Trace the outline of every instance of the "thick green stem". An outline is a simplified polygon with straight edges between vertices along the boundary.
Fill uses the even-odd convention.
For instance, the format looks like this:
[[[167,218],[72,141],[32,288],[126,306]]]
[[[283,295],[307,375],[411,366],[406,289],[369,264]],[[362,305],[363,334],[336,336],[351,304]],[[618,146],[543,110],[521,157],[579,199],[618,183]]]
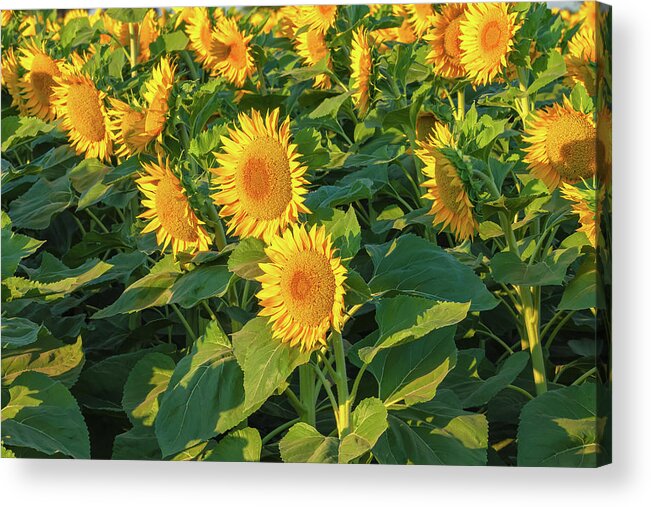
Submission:
[[[465,118],[465,87],[461,87],[457,92],[457,114],[456,118],[458,122],[462,122]]]
[[[337,390],[338,412],[338,429],[339,439],[343,438],[350,433],[350,399],[349,395],[344,346],[342,336],[340,332],[333,331],[332,335],[332,339],[335,356],[335,361],[337,377],[336,382]]]
[[[526,122],[529,115],[530,111],[529,95],[527,93],[528,73],[526,69],[520,68],[518,70],[519,89],[525,94],[522,98],[518,99],[520,105],[521,117],[523,125],[526,129]]]
[[[308,364],[299,365],[299,373],[300,399],[305,411],[303,421],[316,428],[315,374],[313,368]]]
[[[130,52],[129,56],[130,64],[132,70],[131,75],[132,77],[136,77],[137,73],[135,70],[135,66],[137,65],[138,53],[138,45],[137,36],[135,30],[136,25],[133,23],[129,23],[128,25],[130,48]]]

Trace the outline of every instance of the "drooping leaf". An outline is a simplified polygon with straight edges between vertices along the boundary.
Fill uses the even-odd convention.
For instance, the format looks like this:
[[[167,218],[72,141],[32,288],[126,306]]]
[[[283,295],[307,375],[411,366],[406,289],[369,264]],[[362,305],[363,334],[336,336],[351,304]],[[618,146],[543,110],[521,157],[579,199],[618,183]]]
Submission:
[[[2,439],[5,444],[18,447],[28,447],[47,454],[61,453],[74,458],[90,459],[90,445],[87,427],[76,401],[64,385],[41,373],[30,371],[22,374],[15,379],[9,389],[10,401],[2,410]]]
[[[607,396],[597,396],[599,387],[593,384],[586,384],[579,386],[571,386],[548,392],[527,403],[522,410],[518,432],[518,466],[593,467],[610,462],[609,444],[604,440],[608,438],[610,422]]]
[[[494,279],[498,282],[506,284],[538,286],[549,285],[561,285],[564,280],[568,266],[579,256],[579,250],[574,247],[566,249],[557,250],[543,262],[535,262],[531,264],[521,260],[514,252],[500,252],[494,255],[491,261],[491,271]]]
[[[374,294],[390,291],[398,291],[413,295],[449,302],[471,302],[470,311],[488,310],[496,307],[497,301],[489,292],[479,277],[473,273],[472,269],[462,264],[451,255],[430,242],[408,233],[390,242],[380,245],[370,245],[366,246],[374,266],[374,276],[368,284]]]
[[[296,367],[307,362],[310,354],[289,345],[272,336],[271,329],[266,318],[259,317],[251,320],[239,331],[233,335],[233,351],[244,374],[245,412],[250,413],[256,410],[278,389],[284,387],[287,379]]]
[[[313,427],[305,423],[300,422],[291,427],[285,436],[279,441],[279,446],[282,459],[286,463],[338,463],[338,450],[339,440],[334,437],[327,437],[322,435]]]
[[[216,435],[223,433],[237,424],[245,417],[244,406],[243,376],[226,336],[222,332],[217,323],[213,321],[208,326],[204,335],[196,341],[190,354],[179,361],[161,401],[154,429],[164,456],[168,456]]]
[[[262,443],[259,432],[253,428],[248,427],[242,429],[234,430],[230,432],[213,447],[205,452],[202,461],[238,462],[259,462],[262,448]]]
[[[228,262],[228,269],[240,277],[247,280],[253,280],[257,277],[263,274],[262,270],[257,265],[268,260],[264,250],[264,242],[255,238],[243,238],[230,255]]]
[[[185,308],[191,308],[203,300],[213,297],[218,297],[225,294],[231,278],[231,274],[226,265],[215,265],[211,266],[205,265],[197,268],[179,277],[174,283],[171,290],[172,294],[169,303],[175,303]]]
[[[339,463],[348,463],[358,457],[371,450],[388,426],[387,421],[387,410],[381,400],[374,398],[366,398],[360,402],[351,415],[351,432],[341,439],[339,446],[339,455],[338,459]]]

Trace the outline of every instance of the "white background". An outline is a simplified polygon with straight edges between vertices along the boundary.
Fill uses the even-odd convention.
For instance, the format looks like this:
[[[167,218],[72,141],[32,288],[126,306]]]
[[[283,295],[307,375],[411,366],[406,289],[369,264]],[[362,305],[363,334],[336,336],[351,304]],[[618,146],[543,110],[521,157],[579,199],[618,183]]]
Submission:
[[[640,0],[613,0],[614,85],[614,311],[614,464],[597,470],[370,466],[191,463],[97,462],[18,460],[0,460],[0,502],[5,505],[87,506],[144,505],[210,506],[251,505],[359,506],[393,504],[399,505],[462,506],[479,504],[490,507],[641,506],[651,505],[651,338],[648,321],[651,314],[651,280],[649,274],[651,223],[650,100],[651,2]],[[86,4],[80,0],[2,0],[1,8],[156,7],[203,4],[277,5],[289,2],[268,0],[250,1],[165,1],[93,0]]]

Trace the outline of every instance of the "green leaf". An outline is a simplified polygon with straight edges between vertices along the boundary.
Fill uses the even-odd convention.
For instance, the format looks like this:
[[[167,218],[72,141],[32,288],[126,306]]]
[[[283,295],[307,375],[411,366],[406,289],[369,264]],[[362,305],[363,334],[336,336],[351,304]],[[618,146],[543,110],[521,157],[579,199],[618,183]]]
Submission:
[[[27,319],[19,317],[3,317],[1,323],[1,330],[0,334],[2,338],[2,348],[5,349],[22,347],[30,344],[36,341],[39,334],[43,326],[35,323]]]
[[[296,367],[307,362],[310,354],[288,345],[273,337],[267,318],[254,318],[245,324],[243,328],[233,335],[233,347],[235,356],[244,374],[245,410],[247,414],[254,412],[277,390],[284,390],[286,380]]]
[[[374,275],[369,284],[372,293],[377,294],[389,291],[397,291],[442,301],[471,302],[470,311],[476,311],[492,309],[497,305],[497,301],[489,292],[479,277],[475,275],[472,269],[462,264],[454,257],[428,241],[410,234],[406,234],[390,242],[380,245],[367,245],[366,247],[374,266]]]
[[[599,282],[600,278],[597,268],[596,258],[594,254],[589,254],[584,260],[574,276],[567,285],[564,291],[560,302],[558,306],[558,310],[579,310],[602,307],[605,300],[602,287]]]
[[[226,435],[213,447],[207,451],[202,459],[204,461],[237,462],[259,462],[262,448],[262,442],[258,430],[249,427],[232,431]]]
[[[15,227],[38,230],[46,229],[50,224],[52,218],[72,204],[73,197],[68,176],[63,176],[53,181],[41,178],[26,192],[16,199],[12,201],[9,207],[9,214]]]
[[[155,424],[156,435],[164,456],[168,456],[214,436],[225,432],[240,422],[244,417],[244,400],[243,377],[227,338],[216,322],[212,321],[208,326],[204,335],[196,341],[190,354],[179,361],[160,403],[160,408]]]
[[[8,215],[3,211],[2,213],[3,221],[1,233],[1,259],[0,268],[2,280],[15,274],[21,259],[32,255],[45,241],[37,240],[28,236],[12,232],[11,227],[11,222]]]
[[[85,159],[72,169],[69,173],[69,177],[73,187],[80,195],[77,208],[81,210],[100,201],[111,188],[103,183],[103,181],[106,175],[113,169],[96,159]]]
[[[327,234],[331,235],[334,247],[339,250],[339,256],[344,259],[350,259],[355,256],[361,246],[361,229],[355,211],[351,205],[346,213],[341,210],[329,208],[320,208],[308,216],[308,224],[317,224],[325,227]]]
[[[353,93],[349,91],[334,97],[324,99],[312,112],[308,114],[308,118],[315,119],[326,117],[336,118],[339,110],[343,104]]]
[[[369,366],[369,370],[377,379],[379,387],[379,395],[386,405],[390,405],[402,401],[407,405],[411,405],[431,400],[435,396],[438,386],[448,373],[456,364],[457,351],[454,339],[456,326],[449,326],[442,329],[432,331],[417,341],[404,344],[379,352]]]
[[[116,436],[113,445],[111,459],[116,460],[145,460],[158,461],[162,460],[162,455],[155,435],[151,428],[147,428],[138,426]]]
[[[10,116],[2,119],[2,151],[5,152],[20,141],[50,133],[54,131],[56,134],[57,124],[53,122],[49,123],[39,118],[30,116],[30,117],[23,116],[19,117]]]
[[[488,423],[484,415],[465,411],[434,401],[404,410],[392,411],[388,417],[389,428],[380,438],[373,449],[373,454],[381,464],[462,465],[485,465],[487,461],[488,431]]]
[[[209,266],[203,265],[179,277],[173,284],[171,298],[169,302],[178,304],[184,308],[191,308],[203,300],[214,297],[219,297],[225,294],[232,275],[229,271],[226,265],[217,265]]]
[[[257,266],[261,263],[269,261],[264,251],[265,245],[263,241],[256,238],[243,238],[230,255],[228,261],[228,269],[241,278],[248,280],[254,280],[263,274],[262,270]]]
[[[107,307],[95,313],[91,318],[94,319],[101,319],[111,317],[123,313],[130,313],[138,311],[154,306],[161,306],[169,303],[173,294],[172,287],[179,276],[177,272],[163,271],[161,272],[149,274],[130,285],[114,303]]]
[[[285,463],[338,463],[338,451],[339,439],[332,437],[327,437],[322,435],[313,427],[305,423],[300,422],[291,427],[285,436],[280,440],[279,445],[280,453],[282,458]]]
[[[33,371],[42,373],[70,388],[77,381],[85,360],[84,354],[82,350],[82,341],[80,336],[73,344],[66,344],[55,338],[44,328],[40,328],[40,332],[37,341],[19,349],[4,350],[1,358],[2,372],[2,385],[5,386],[12,383],[18,376],[27,371]]]
[[[171,378],[175,365],[174,361],[166,355],[156,352],[146,355],[135,364],[129,375],[125,384],[122,400],[122,406],[134,427],[153,427],[159,408],[160,397],[166,389]]]
[[[366,303],[371,299],[371,293],[369,288],[365,281],[359,273],[349,268],[345,282],[345,306],[351,306]]]
[[[515,352],[506,359],[496,374],[484,380],[480,378],[478,370],[479,364],[483,358],[483,350],[465,350],[459,352],[457,366],[444,381],[441,387],[453,390],[460,400],[462,408],[477,407],[482,406],[487,403],[516,379],[529,362],[529,354],[523,351]]]
[[[328,208],[350,203],[364,199],[369,199],[374,193],[374,182],[367,178],[362,178],[353,181],[346,185],[336,186],[323,185],[308,194],[305,201],[306,206],[311,210],[316,210],[319,208]]]
[[[125,23],[137,23],[142,21],[147,13],[148,9],[146,8],[110,8],[106,10],[106,14],[112,18]]]
[[[538,286],[551,285],[562,285],[569,265],[576,260],[580,252],[578,248],[557,249],[543,262],[536,262],[531,264],[521,260],[514,252],[499,252],[492,257],[491,264],[491,272],[495,281],[506,284]]]
[[[90,447],[88,431],[84,420],[76,401],[64,385],[47,377],[43,374],[35,372],[26,372],[16,378],[9,388],[10,401],[2,410],[2,440],[6,445],[31,448],[47,454],[61,453],[74,458],[90,459]]]
[[[379,351],[392,347],[414,341],[426,335],[431,331],[458,323],[466,317],[470,303],[458,303],[440,302],[418,297],[400,295],[393,298],[382,299],[377,305],[376,318],[379,328],[379,336],[375,344],[371,347],[366,347],[359,350],[359,357],[366,363],[370,363]]]
[[[610,462],[610,451],[604,440],[609,431],[610,422],[608,414],[607,396],[598,396],[598,387],[592,383],[579,386],[571,386],[548,392],[527,403],[521,413],[518,435],[518,466],[581,467],[594,467]]]
[[[577,83],[572,90],[570,94],[569,99],[573,107],[576,111],[580,111],[586,113],[591,113],[594,108],[594,104],[586,89],[582,83]]]
[[[531,95],[554,81],[563,77],[566,73],[566,65],[563,56],[557,51],[552,51],[547,58],[547,64],[545,70],[539,74],[527,90],[527,94]]]
[[[164,42],[165,52],[170,53],[176,51],[182,51],[187,47],[189,40],[188,38],[182,30],[178,30],[173,32],[165,34],[161,36]]]
[[[388,426],[387,419],[387,410],[382,401],[376,398],[366,398],[360,402],[351,415],[351,432],[342,439],[339,445],[339,452],[338,463],[348,463],[371,450]]]

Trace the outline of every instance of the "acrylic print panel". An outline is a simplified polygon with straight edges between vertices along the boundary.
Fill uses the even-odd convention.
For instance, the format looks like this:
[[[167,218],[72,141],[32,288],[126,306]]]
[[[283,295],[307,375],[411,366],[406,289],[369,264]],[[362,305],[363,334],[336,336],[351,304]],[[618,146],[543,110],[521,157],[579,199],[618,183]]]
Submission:
[[[610,297],[611,89],[610,8],[597,3],[538,3],[322,5],[280,7],[2,11],[2,457],[572,467],[595,467],[610,462]]]

